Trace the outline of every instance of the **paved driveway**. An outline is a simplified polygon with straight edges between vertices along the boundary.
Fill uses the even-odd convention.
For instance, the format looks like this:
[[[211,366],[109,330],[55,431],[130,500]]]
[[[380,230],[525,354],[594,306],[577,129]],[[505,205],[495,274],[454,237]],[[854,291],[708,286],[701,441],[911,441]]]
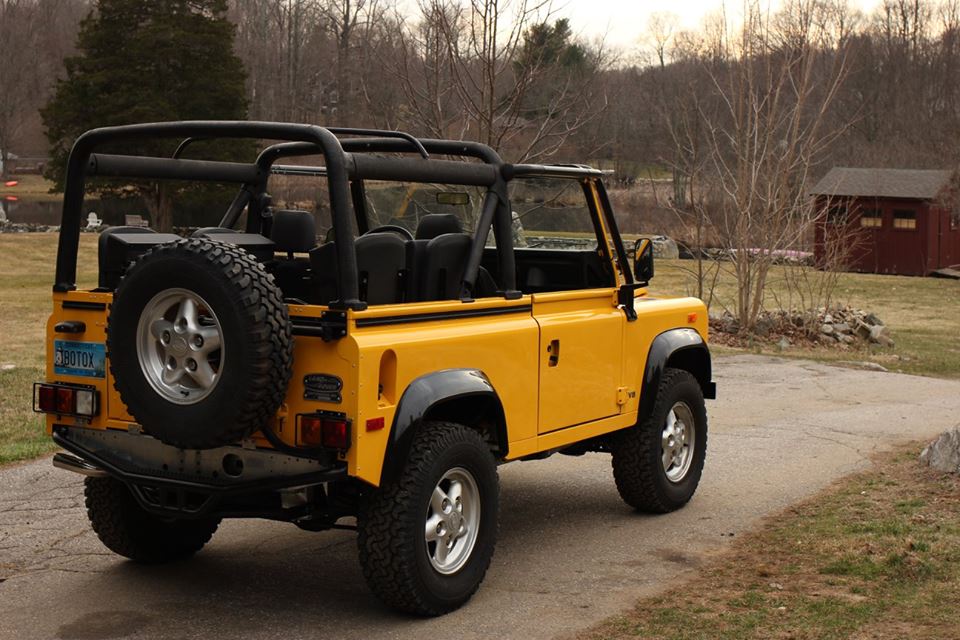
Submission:
[[[740,356],[718,359],[716,377],[722,398],[710,404],[711,432],[705,476],[695,499],[679,513],[657,517],[636,515],[619,502],[606,456],[554,457],[546,461],[503,466],[501,536],[492,568],[476,597],[464,609],[437,620],[410,619],[385,611],[366,590],[356,559],[354,536],[348,532],[306,533],[284,524],[253,521],[226,521],[209,546],[191,562],[163,567],[138,567],[106,552],[91,533],[82,510],[81,479],[42,460],[0,471],[0,638],[333,638],[525,638],[565,637],[625,608],[642,596],[674,583],[759,520],[820,489],[831,480],[864,466],[868,454],[902,440],[930,437],[960,421],[960,382],[852,370],[766,357]]]

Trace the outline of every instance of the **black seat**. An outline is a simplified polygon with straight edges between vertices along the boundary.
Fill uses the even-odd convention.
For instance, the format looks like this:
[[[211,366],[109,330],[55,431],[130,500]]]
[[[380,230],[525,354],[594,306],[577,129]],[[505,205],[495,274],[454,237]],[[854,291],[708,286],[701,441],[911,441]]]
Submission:
[[[407,242],[407,264],[412,276],[408,279],[406,296],[408,300],[435,300],[444,298],[437,298],[437,289],[433,288],[429,291],[423,289],[424,280],[423,276],[426,272],[426,254],[429,243],[440,236],[449,235],[463,235],[463,229],[460,219],[455,214],[429,214],[422,217],[417,226],[414,240]]]
[[[127,267],[131,262],[157,244],[178,240],[180,237],[174,234],[162,234],[146,227],[128,226],[118,226],[105,229],[98,238],[98,286],[103,289],[115,289]]]
[[[290,258],[295,253],[307,253],[317,245],[316,236],[316,223],[313,215],[307,211],[297,210],[273,210],[272,215],[272,225],[270,234],[278,252],[286,252]]]
[[[448,233],[436,237],[428,241],[421,261],[418,265],[417,282],[417,299],[425,301],[459,299],[463,277],[472,244],[471,236],[461,233]]]
[[[359,298],[372,305],[401,303],[406,299],[407,261],[406,243],[398,235],[388,232],[366,234],[355,240],[359,281]],[[314,296],[323,304],[339,298],[339,277],[336,254],[336,243],[328,242],[310,252]]]
[[[309,252],[311,271],[312,294],[310,298],[317,303],[325,305],[340,298],[338,285],[339,279],[335,242],[331,241],[318,246]]]
[[[415,234],[416,240],[430,240],[445,234],[449,234],[464,233],[460,219],[455,214],[427,214],[420,219]]]
[[[365,234],[356,240],[356,247],[360,292],[361,299],[372,305],[399,303],[405,301],[405,282],[407,278],[407,260],[406,241],[391,232]]]
[[[295,258],[295,253],[310,253],[316,246],[316,225],[314,216],[310,212],[297,210],[273,210],[272,215],[271,237],[277,253],[285,253],[286,257],[277,259],[272,266],[273,275],[285,297],[308,301],[314,298],[314,288],[312,284],[310,259]]]

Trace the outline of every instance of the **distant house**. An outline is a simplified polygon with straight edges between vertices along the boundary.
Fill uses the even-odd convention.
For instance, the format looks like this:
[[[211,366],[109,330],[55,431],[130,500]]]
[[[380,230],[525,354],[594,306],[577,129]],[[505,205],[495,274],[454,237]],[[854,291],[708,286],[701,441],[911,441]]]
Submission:
[[[843,254],[847,267],[853,271],[908,275],[927,275],[939,269],[960,264],[960,183],[957,172],[950,171],[845,168],[835,167],[811,190],[820,209],[825,212],[815,226],[815,258],[819,264],[826,264],[831,257]]]

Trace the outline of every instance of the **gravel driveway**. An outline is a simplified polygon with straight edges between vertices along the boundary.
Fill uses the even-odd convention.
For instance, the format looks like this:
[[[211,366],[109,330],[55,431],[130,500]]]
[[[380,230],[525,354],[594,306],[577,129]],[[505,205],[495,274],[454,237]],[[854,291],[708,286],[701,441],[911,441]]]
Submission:
[[[387,612],[368,594],[358,567],[352,532],[307,533],[285,524],[255,521],[227,521],[207,548],[189,563],[142,568],[105,552],[89,529],[82,509],[81,477],[51,467],[49,458],[0,470],[0,638],[284,638],[485,638],[551,638],[568,636],[679,580],[761,518],[815,492],[834,479],[862,467],[871,453],[902,440],[931,437],[960,421],[960,382],[838,368],[809,362],[754,356],[720,357],[715,365],[720,399],[708,405],[711,420],[707,464],[699,493],[685,509],[665,517],[634,515],[617,497],[607,456],[591,454],[578,458],[557,456],[545,461],[502,466],[501,535],[493,565],[479,593],[464,609],[437,620],[410,619]]]

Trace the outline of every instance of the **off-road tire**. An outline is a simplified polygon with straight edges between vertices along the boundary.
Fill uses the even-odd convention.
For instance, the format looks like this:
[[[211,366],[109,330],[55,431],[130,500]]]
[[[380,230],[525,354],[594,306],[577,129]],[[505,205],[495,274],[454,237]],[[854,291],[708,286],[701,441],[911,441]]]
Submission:
[[[492,559],[498,531],[499,485],[495,461],[486,442],[479,433],[459,424],[444,422],[427,422],[422,425],[416,435],[403,470],[396,481],[386,483],[363,497],[358,518],[358,542],[360,562],[365,579],[375,595],[387,605],[402,612],[425,616],[441,615],[458,608],[470,599],[481,583]],[[467,468],[476,479],[480,492],[481,513],[478,538],[466,564],[456,573],[445,576],[434,569],[428,558],[424,535],[425,518],[431,493],[444,474],[455,467]]]
[[[114,295],[107,327],[107,347],[114,384],[129,412],[146,432],[167,444],[188,449],[206,449],[233,443],[268,425],[283,402],[292,370],[293,344],[288,312],[280,291],[261,263],[242,248],[210,239],[199,238],[182,240],[157,246],[143,255],[127,269]],[[176,404],[165,398],[151,386],[140,366],[137,353],[137,326],[145,306],[158,292],[178,287],[196,293],[213,307],[221,324],[226,353],[220,379],[207,397],[192,405]]]
[[[86,478],[85,483],[85,501],[88,517],[96,534],[104,545],[113,552],[137,562],[148,564],[166,563],[190,557],[201,549],[210,539],[219,526],[220,518],[189,520],[168,520],[150,514],[139,505],[127,486],[113,478]]]
[[[686,370],[667,368],[661,380],[652,411],[635,426],[617,433],[611,438],[612,464],[616,485],[622,500],[638,511],[649,513],[668,513],[683,507],[693,496],[699,483],[706,455],[707,433],[707,416],[701,387],[695,377]],[[696,434],[690,468],[681,481],[674,483],[669,480],[661,462],[662,449],[661,436],[667,415],[677,401],[686,402],[693,414]]]

